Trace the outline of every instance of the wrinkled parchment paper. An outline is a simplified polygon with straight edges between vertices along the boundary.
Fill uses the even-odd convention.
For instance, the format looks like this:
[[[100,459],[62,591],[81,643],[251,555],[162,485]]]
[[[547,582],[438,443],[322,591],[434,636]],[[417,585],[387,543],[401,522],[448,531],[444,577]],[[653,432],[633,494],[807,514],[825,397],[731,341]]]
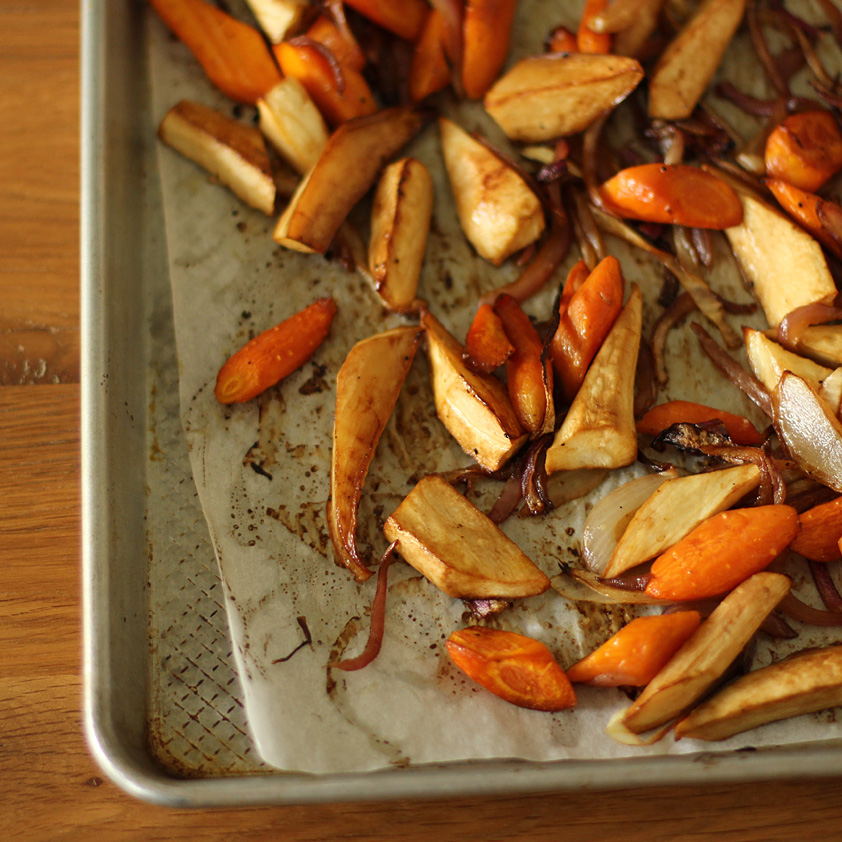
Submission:
[[[443,594],[403,563],[391,566],[384,649],[372,665],[354,674],[327,669],[327,662],[359,652],[365,643],[375,579],[361,586],[333,562],[325,520],[336,373],[352,343],[403,321],[382,308],[364,278],[327,259],[283,250],[270,237],[275,222],[248,208],[189,161],[161,145],[159,154],[180,373],[180,398],[194,478],[215,547],[226,595],[231,634],[250,724],[260,756],[280,769],[319,773],[365,771],[388,766],[497,758],[540,760],[614,757],[709,750],[711,745],[667,739],[649,748],[626,748],[602,734],[610,715],[629,700],[619,691],[579,687],[577,709],[549,715],[513,707],[472,684],[448,661],[443,644],[449,633],[467,622],[464,604]],[[435,416],[423,351],[417,357],[368,475],[360,511],[359,544],[375,560],[386,547],[381,524],[422,475],[469,463]],[[433,124],[406,150],[429,165],[435,184],[434,220],[418,294],[457,336],[464,336],[480,293],[512,278],[518,270],[510,264],[497,270],[475,255],[460,232]],[[335,296],[339,311],[328,340],[305,367],[250,404],[225,408],[214,399],[213,388],[220,364],[247,340],[326,293]],[[544,641],[565,667],[599,644],[632,616],[627,608],[571,603],[553,591],[520,602],[493,622]],[[583,517],[593,502],[643,469],[633,467],[615,472],[590,495],[539,520],[511,518],[503,528],[549,576],[557,575],[559,562],[577,563]],[[191,98],[251,121],[254,110],[235,106],[212,89],[187,51],[149,14],[153,115],[157,121],[181,98]],[[707,362],[686,326],[669,338],[670,383],[658,400],[678,397],[706,402],[758,419],[754,410]],[[561,11],[557,0],[520,0],[511,60],[540,51],[547,31],[559,23],[575,26],[579,9]],[[712,746],[716,750],[842,737],[842,728],[828,712],[770,726]],[[645,302],[644,332],[650,332],[663,271],[609,238],[609,251],[620,257],[627,281],[641,284]],[[745,42],[730,53],[727,72],[753,94],[768,95]],[[477,105],[457,106],[444,97],[442,108],[462,124],[505,146],[500,133]],[[749,300],[732,261],[724,251],[709,276],[713,287],[734,300]],[[825,638],[809,634],[785,645],[759,641],[754,666]],[[565,267],[526,309],[544,319],[575,256],[572,252]],[[719,100],[720,110],[751,133],[755,127]],[[762,316],[732,317],[735,329],[745,322],[762,326]],[[472,497],[487,512],[495,489]],[[368,226],[364,212],[357,220],[364,235]]]

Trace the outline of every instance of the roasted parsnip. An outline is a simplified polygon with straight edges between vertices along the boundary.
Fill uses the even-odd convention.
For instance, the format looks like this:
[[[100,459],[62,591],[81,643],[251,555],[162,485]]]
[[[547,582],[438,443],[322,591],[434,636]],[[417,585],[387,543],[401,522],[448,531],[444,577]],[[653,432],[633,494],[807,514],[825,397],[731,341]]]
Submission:
[[[298,25],[309,5],[307,0],[247,0],[248,4],[264,33],[271,43],[275,44],[280,42]]]
[[[390,542],[397,541],[397,550],[403,558],[440,589],[452,597],[467,599],[490,597],[516,598],[540,594],[550,586],[549,580],[507,536],[486,516],[442,478],[432,474],[420,481],[385,523],[384,533]]]
[[[406,326],[392,329],[359,342],[350,351],[337,375],[335,416],[331,465],[331,492],[327,510],[329,530],[336,560],[350,570],[358,581],[366,580],[372,573],[358,556],[355,539],[357,511],[366,474],[378,442],[393,410],[403,383],[414,358],[421,332],[420,327]]]
[[[461,226],[468,239],[480,255],[499,266],[509,255],[527,246],[541,235],[545,226],[543,210],[537,197],[519,174],[509,165],[455,123],[445,118],[440,118],[439,123],[444,159],[454,196]]]
[[[635,372],[641,337],[642,296],[638,287],[633,285],[628,301],[593,361],[577,394],[546,455],[547,473],[578,468],[614,468],[631,464],[637,456],[637,437],[633,412]]]
[[[743,331],[748,361],[754,374],[769,391],[774,390],[786,370],[802,377],[817,389],[824,380],[831,374],[832,370],[788,350],[766,336],[763,332],[745,327]]]
[[[405,158],[386,167],[380,179],[374,198],[371,220],[371,233],[368,256],[369,269],[379,295],[388,308],[398,312],[404,312],[412,308],[414,303],[429,230],[433,201],[433,184],[427,168],[415,158]]]
[[[274,214],[276,191],[269,159],[263,138],[256,128],[242,124],[206,106],[187,100],[182,100],[167,113],[161,122],[158,133],[161,140],[208,171],[246,203],[268,215]]]

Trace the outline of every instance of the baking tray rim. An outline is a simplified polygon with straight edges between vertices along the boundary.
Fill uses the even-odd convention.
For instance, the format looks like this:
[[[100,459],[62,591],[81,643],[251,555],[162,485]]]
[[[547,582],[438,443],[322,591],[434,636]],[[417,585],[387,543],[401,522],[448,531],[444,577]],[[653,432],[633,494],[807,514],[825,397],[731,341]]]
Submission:
[[[754,751],[613,759],[577,759],[549,762],[506,760],[392,769],[354,774],[313,775],[285,773],[191,779],[177,778],[160,771],[121,736],[109,704],[111,690],[106,661],[113,645],[109,565],[113,554],[108,543],[110,508],[101,491],[108,473],[107,450],[100,445],[109,432],[106,390],[97,385],[107,381],[110,366],[102,291],[108,284],[102,224],[109,212],[121,212],[109,205],[110,187],[101,159],[113,121],[106,119],[106,86],[120,83],[109,72],[104,44],[107,0],[90,0],[81,4],[81,327],[82,334],[81,477],[82,528],[84,724],[89,749],[106,775],[128,793],[143,800],[173,807],[207,807],[312,803],[534,793],[545,791],[641,787],[676,784],[740,782],[801,777],[826,777],[842,773],[842,744],[818,743]]]

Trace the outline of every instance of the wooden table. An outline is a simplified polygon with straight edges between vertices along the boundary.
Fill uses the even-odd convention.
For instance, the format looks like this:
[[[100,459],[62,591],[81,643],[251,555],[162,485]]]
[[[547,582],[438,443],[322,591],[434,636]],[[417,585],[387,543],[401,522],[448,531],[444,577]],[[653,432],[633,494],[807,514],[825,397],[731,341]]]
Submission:
[[[248,837],[299,840],[330,839],[443,839],[648,840],[709,840],[716,835],[733,840],[842,839],[842,779],[497,798],[215,811],[175,811],[136,802],[103,777],[87,752],[81,726],[79,491],[78,163],[78,5],[76,0],[0,0],[0,108],[5,117],[0,139],[0,581],[0,774],[0,828],[3,838],[42,839],[144,839]]]

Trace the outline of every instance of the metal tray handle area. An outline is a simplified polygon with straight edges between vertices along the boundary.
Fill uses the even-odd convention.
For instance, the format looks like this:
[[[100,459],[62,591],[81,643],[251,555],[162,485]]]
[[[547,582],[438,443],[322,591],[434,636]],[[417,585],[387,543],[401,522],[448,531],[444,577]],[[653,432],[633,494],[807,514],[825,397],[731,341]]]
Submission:
[[[253,755],[237,684],[230,667],[223,609],[212,551],[204,535],[178,421],[177,374],[154,151],[154,122],[147,105],[145,3],[128,0],[91,0],[82,4],[82,459],[85,724],[90,749],[107,775],[133,796],[169,806],[209,807],[328,802],[621,787],[839,774],[842,768],[840,745],[820,744],[780,750],[609,761],[572,761],[544,764],[505,761],[403,769],[356,775],[311,776],[273,772]]]

